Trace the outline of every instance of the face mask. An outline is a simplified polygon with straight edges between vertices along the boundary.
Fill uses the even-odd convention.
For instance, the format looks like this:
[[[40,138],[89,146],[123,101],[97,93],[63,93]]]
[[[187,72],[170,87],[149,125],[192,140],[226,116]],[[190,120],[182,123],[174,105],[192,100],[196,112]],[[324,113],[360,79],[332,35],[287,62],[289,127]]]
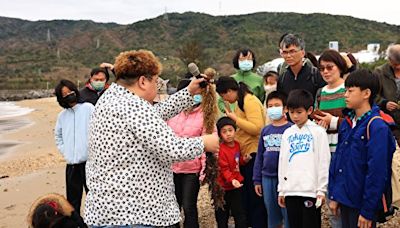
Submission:
[[[271,107],[267,109],[267,113],[268,117],[272,120],[279,120],[282,116],[283,111],[283,107],[281,106],[277,107]]]
[[[97,91],[100,91],[104,89],[105,85],[105,81],[92,81],[91,84],[93,88]]]
[[[241,60],[243,61],[239,61],[239,66],[240,70],[245,71],[250,71],[253,67],[253,60]]]
[[[70,106],[70,104],[75,103],[77,102],[77,98],[75,93],[72,93],[68,95],[64,97],[63,96],[63,101]]]
[[[200,104],[202,101],[202,96],[200,95],[195,95],[193,96],[194,104],[195,105]]]
[[[276,83],[275,85],[264,85],[264,88],[265,92],[269,93],[273,91],[276,91],[277,87]]]

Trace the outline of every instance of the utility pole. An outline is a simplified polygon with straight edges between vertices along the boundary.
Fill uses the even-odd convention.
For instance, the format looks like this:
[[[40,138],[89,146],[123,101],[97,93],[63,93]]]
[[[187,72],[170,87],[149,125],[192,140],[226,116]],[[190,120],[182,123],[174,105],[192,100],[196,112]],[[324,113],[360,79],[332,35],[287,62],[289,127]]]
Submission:
[[[50,29],[48,29],[47,32],[47,42],[51,42],[51,36]]]

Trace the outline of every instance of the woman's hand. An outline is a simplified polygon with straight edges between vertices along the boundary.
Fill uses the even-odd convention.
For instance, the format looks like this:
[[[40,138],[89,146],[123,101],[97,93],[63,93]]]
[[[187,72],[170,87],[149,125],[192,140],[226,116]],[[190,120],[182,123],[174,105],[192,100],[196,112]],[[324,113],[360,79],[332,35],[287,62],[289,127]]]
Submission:
[[[114,69],[114,65],[110,63],[102,63],[101,62],[100,67],[105,68],[110,68],[108,69],[112,70]]]
[[[202,93],[200,92],[205,88],[201,88],[200,85],[201,81],[202,82],[207,80],[205,79],[207,76],[203,74],[201,74],[202,78],[196,79],[198,78],[193,78],[188,86],[188,90],[191,95],[194,95]]]
[[[326,129],[330,128],[329,127],[333,116],[329,113],[320,111],[322,112],[321,113],[320,115],[316,114],[315,116],[318,120],[317,124],[325,128]]]
[[[237,117],[235,113],[228,110],[225,110],[226,114],[226,116],[230,118],[235,122],[237,121]]]
[[[209,152],[218,153],[219,151],[219,137],[217,135],[213,134],[208,134],[210,135],[205,135],[201,136],[201,137],[203,141],[205,151]]]

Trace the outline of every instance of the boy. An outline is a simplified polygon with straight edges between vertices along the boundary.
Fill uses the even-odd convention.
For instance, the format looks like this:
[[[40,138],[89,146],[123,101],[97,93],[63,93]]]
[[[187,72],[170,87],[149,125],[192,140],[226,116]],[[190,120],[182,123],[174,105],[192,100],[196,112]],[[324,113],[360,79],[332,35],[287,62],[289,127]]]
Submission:
[[[268,95],[266,100],[267,108],[267,114],[272,123],[263,128],[259,141],[257,154],[254,167],[253,178],[256,194],[261,197],[264,196],[264,203],[266,207],[268,215],[268,227],[276,228],[277,227],[282,227],[283,220],[285,220],[286,227],[288,227],[288,223],[286,211],[284,208],[280,208],[277,201],[278,195],[277,189],[278,181],[278,171],[279,153],[282,135],[286,129],[290,127],[293,123],[288,122],[285,116],[287,112],[286,105],[286,95],[277,91],[273,91]]]
[[[247,227],[246,223],[245,212],[242,205],[242,196],[241,189],[244,178],[240,173],[239,167],[239,163],[242,164],[245,162],[240,155],[240,147],[238,142],[234,140],[236,125],[234,121],[228,117],[222,117],[216,123],[219,136],[221,140],[220,149],[218,158],[219,170],[218,183],[225,191],[224,199],[225,203],[224,208],[216,208],[215,212],[218,228],[227,228],[230,210],[235,222],[235,227],[242,228]]]
[[[293,90],[289,95],[287,103],[290,117],[294,124],[283,133],[282,137],[278,169],[278,191],[279,193],[278,202],[281,207],[286,207],[290,227],[299,228],[321,227],[321,211],[320,207],[324,202],[328,181],[328,174],[330,159],[330,152],[328,138],[325,129],[319,126],[308,118],[313,110],[313,97],[311,93],[305,90]]]
[[[345,95],[346,107],[349,108],[344,110],[345,118],[339,129],[339,134],[338,145],[329,170],[329,197],[331,201],[329,206],[335,215],[339,207],[341,213],[342,227],[376,227],[376,219],[375,215],[378,209],[382,208],[382,197],[385,190],[390,185],[391,175],[391,164],[393,153],[395,149],[395,142],[388,126],[381,118],[375,118],[380,116],[378,107],[373,102],[380,87],[379,79],[369,71],[364,69],[360,69],[355,71],[349,75],[345,82],[346,91]]]

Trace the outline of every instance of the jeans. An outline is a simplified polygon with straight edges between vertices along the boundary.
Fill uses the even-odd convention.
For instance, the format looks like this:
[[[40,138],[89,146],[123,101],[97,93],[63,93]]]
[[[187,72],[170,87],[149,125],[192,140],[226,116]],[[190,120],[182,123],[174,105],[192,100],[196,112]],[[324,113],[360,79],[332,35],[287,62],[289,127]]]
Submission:
[[[254,228],[265,228],[268,226],[267,213],[264,203],[263,197],[260,197],[255,193],[253,179],[253,170],[256,153],[251,153],[252,159],[245,165],[240,167],[240,172],[244,178],[243,187],[243,206],[245,210],[247,221],[247,226]]]
[[[198,220],[197,201],[199,191],[200,187],[199,175],[195,173],[191,174],[186,174],[174,173],[175,194],[180,208],[183,208],[184,214],[185,219],[183,225],[186,228],[198,228],[199,226]],[[179,227],[178,223],[175,227]]]

